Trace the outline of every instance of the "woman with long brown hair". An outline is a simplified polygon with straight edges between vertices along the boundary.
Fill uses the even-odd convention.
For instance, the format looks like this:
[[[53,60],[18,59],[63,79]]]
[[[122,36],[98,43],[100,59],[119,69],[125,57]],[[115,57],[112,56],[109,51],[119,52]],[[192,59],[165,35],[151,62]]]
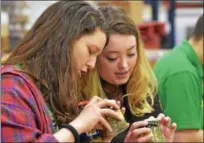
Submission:
[[[10,56],[3,64],[1,68],[1,122],[2,132],[1,141],[4,142],[66,142],[78,142],[79,136],[82,132],[89,131],[97,124],[101,124],[103,128],[111,131],[111,128],[103,116],[111,116],[120,120],[120,117],[112,110],[103,107],[111,106],[116,109],[120,109],[114,100],[104,100],[98,97],[93,97],[85,108],[80,112],[76,104],[84,98],[79,94],[79,86],[76,81],[85,73],[94,68],[97,56],[101,53],[107,41],[106,25],[103,16],[97,9],[86,2],[80,1],[61,1],[55,3],[46,9]]]

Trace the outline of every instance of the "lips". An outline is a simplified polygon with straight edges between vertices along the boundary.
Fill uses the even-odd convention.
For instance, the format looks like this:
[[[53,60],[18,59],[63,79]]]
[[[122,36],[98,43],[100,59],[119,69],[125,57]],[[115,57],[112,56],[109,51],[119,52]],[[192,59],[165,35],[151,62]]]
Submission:
[[[88,72],[86,71],[81,70],[80,72],[79,70],[79,76],[80,78]]]
[[[84,75],[88,72],[85,71],[81,71],[81,75]]]
[[[129,71],[125,71],[123,72],[119,72],[115,73],[116,77],[121,78],[125,78],[129,76]]]

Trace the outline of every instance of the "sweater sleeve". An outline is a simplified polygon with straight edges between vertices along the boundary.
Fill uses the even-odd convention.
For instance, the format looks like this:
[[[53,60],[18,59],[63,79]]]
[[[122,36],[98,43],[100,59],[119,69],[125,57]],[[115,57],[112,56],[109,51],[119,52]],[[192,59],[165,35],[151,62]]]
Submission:
[[[42,126],[41,120],[37,120],[41,117],[37,117],[41,114],[36,114],[36,111],[40,109],[39,108],[36,103],[33,93],[28,87],[25,81],[19,76],[12,74],[5,74],[1,75],[1,99],[2,97],[1,104],[1,141],[4,142],[58,142],[58,140],[54,137],[52,133],[47,130],[43,130]],[[47,127],[45,128],[49,128],[51,127]]]

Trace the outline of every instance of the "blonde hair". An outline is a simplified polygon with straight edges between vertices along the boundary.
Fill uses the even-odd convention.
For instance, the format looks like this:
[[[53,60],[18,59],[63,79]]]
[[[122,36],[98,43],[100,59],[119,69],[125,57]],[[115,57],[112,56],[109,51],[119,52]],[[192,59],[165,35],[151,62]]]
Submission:
[[[126,91],[127,91],[128,99],[129,106],[132,113],[137,116],[142,116],[146,113],[150,113],[155,110],[152,107],[154,103],[154,97],[157,91],[157,81],[155,76],[148,61],[147,57],[144,50],[143,44],[141,40],[139,32],[138,31],[137,42],[137,53],[138,57],[137,58],[137,62],[132,74],[127,84]],[[148,99],[149,97],[150,102],[149,104]],[[137,31],[139,30],[136,27]]]
[[[142,43],[139,31],[136,27],[135,24],[127,15],[121,8],[112,6],[104,6],[99,8],[107,19],[109,26],[109,34],[116,34],[114,33],[120,34],[133,35],[136,37],[137,47],[137,60],[136,65],[126,87],[126,95],[128,99],[128,103],[131,111],[135,116],[142,116],[146,113],[150,113],[155,110],[152,107],[154,103],[154,97],[157,91],[157,81],[155,76],[152,70],[147,58],[145,54],[144,48]],[[82,93],[87,97],[89,98],[94,95],[98,95],[97,96],[106,98],[106,96],[102,88],[100,81],[100,79],[96,70],[96,69],[92,72],[88,74],[90,75],[86,77],[87,84],[84,85]]]
[[[94,68],[94,69],[81,78],[80,81],[81,95],[82,93],[83,100],[89,100],[94,96],[98,96],[102,98],[107,98],[102,88],[102,87],[98,73],[96,68]]]

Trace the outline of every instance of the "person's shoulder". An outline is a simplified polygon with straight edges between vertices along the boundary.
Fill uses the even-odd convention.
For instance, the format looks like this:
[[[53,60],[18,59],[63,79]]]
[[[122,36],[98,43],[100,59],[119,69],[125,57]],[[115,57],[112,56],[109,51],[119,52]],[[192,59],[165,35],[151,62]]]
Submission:
[[[22,72],[19,68],[14,65],[3,65],[5,66],[1,66],[1,87],[3,90],[20,91],[25,92],[29,90],[30,92],[30,89],[35,89],[30,87],[35,87],[35,85],[31,78],[25,73]]]
[[[9,72],[13,72],[15,69],[16,68],[15,65],[1,65],[1,74],[3,74]]]
[[[38,95],[42,95],[41,94],[39,90],[35,84],[29,77],[27,74],[17,70],[19,70],[19,68],[14,66],[6,66],[8,65],[1,67],[1,91],[2,103],[11,104],[12,104],[13,101],[18,102],[18,104],[22,104],[26,106],[24,107],[28,107],[27,105],[27,104],[32,105],[36,105],[37,100],[42,101],[41,96]],[[28,109],[30,108],[26,108]]]
[[[32,77],[31,79],[28,74],[24,71],[20,69],[17,65],[5,65],[1,66],[1,77],[5,78],[6,77],[8,78],[9,76],[9,79],[13,79],[15,78],[17,80],[24,80],[29,82],[32,81]]]
[[[163,74],[167,76],[182,72],[190,72],[194,73],[195,71],[195,69],[188,59],[186,57],[184,53],[177,47],[178,48],[174,49],[159,59],[157,63],[155,64],[154,69],[155,74],[159,76],[159,75],[163,75]]]
[[[183,60],[185,59],[181,52],[180,52],[178,48],[174,49],[170,51],[164,55],[159,59],[155,65],[155,67],[159,67],[160,66],[164,67],[166,66],[173,65],[175,66],[182,62],[186,62]]]
[[[7,74],[11,74],[16,75],[14,74],[19,75],[23,75],[22,71],[21,73],[20,70],[17,65],[2,65],[1,68],[1,75]]]

